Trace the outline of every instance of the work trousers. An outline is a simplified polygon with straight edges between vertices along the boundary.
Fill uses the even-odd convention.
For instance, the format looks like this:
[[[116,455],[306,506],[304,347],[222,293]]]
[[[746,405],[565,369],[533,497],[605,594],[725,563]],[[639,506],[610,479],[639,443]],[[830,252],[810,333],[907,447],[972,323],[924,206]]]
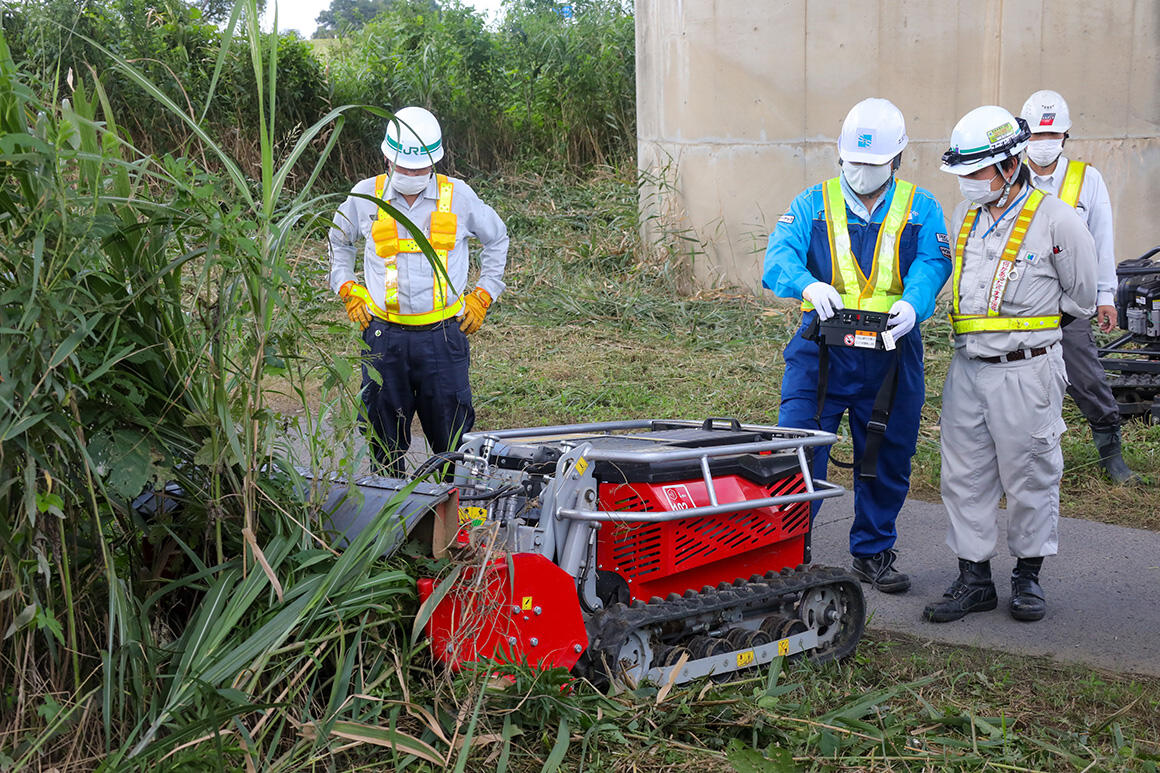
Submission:
[[[831,347],[828,386],[820,421],[816,420],[819,359],[819,344],[802,338],[800,329],[785,350],[786,369],[783,376],[778,424],[785,427],[837,431],[842,415],[848,411],[855,462],[860,462],[864,453],[868,423],[879,388],[887,376],[891,363],[897,357],[898,387],[879,453],[876,478],[854,477],[854,517],[848,541],[853,556],[868,557],[893,547],[897,538],[896,519],[908,493],[911,462],[915,450],[924,396],[924,388],[921,334],[917,328],[899,340],[896,352]],[[820,447],[814,451],[813,476],[825,479],[829,447]],[[816,516],[822,502],[811,502],[811,516]],[[803,321],[803,329],[808,325],[812,312]]]
[[[1098,360],[1098,350],[1092,334],[1091,320],[1085,318],[1072,318],[1062,325],[1062,339],[1063,355],[1069,384],[1067,391],[1093,428],[1100,431],[1113,431],[1120,426],[1120,416],[1118,404],[1105,378],[1105,370]]]
[[[990,363],[967,357],[960,348],[953,356],[943,391],[941,422],[941,494],[950,519],[946,542],[957,557],[977,562],[991,559],[996,554],[998,503],[1005,492],[1008,518],[1007,540],[1010,553],[1017,557],[1040,557],[1058,553],[1059,487],[1063,466],[1060,438],[1066,427],[1060,413],[1067,380],[1060,346],[1051,346],[1046,354],[1014,362]]]
[[[434,454],[451,450],[475,422],[469,379],[469,343],[454,318],[433,326],[410,327],[373,320],[362,336],[369,350],[363,362],[362,396],[366,412],[365,425],[375,461],[381,474],[400,478],[405,477],[404,455],[411,443],[411,421],[416,412],[424,434]],[[377,373],[377,380],[371,377],[371,368]]]

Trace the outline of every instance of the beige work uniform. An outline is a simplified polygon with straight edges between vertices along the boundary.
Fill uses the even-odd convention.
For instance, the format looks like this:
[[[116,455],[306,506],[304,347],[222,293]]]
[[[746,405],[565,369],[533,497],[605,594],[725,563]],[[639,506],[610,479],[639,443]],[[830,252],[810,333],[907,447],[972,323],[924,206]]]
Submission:
[[[1005,492],[1009,519],[1007,539],[1010,552],[1017,557],[1053,556],[1058,549],[1059,485],[1063,466],[1059,440],[1066,427],[1060,412],[1067,381],[1060,347],[1061,331],[1057,326],[1043,329],[964,333],[954,335],[954,353],[942,395],[941,434],[941,493],[950,518],[946,542],[957,557],[973,561],[985,561],[996,555],[998,502]],[[1047,196],[1040,204],[1024,238],[1002,300],[1001,316],[1040,317],[1065,313],[1085,318],[1093,314],[1096,298],[1096,264],[1094,240],[1075,211],[1054,196]],[[1027,187],[997,223],[983,206],[964,245],[959,286],[961,313],[985,315],[997,265],[1027,194]],[[953,243],[972,204],[964,200],[954,210],[950,235]],[[1020,352],[1023,359],[1007,360],[1012,352]]]

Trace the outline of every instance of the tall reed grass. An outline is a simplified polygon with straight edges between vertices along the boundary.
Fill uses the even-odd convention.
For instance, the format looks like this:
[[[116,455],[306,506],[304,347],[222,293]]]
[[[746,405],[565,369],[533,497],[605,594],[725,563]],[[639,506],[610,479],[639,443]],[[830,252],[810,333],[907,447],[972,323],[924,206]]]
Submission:
[[[155,110],[184,125],[191,140],[183,155],[149,156],[139,151],[117,121],[98,70],[75,73],[62,84],[38,82],[18,70],[0,34],[0,147],[5,175],[0,194],[0,442],[0,767],[19,769],[48,759],[61,768],[122,770],[201,759],[212,748],[221,766],[292,770],[355,738],[439,757],[398,725],[407,703],[364,697],[392,679],[406,684],[412,646],[399,623],[414,591],[408,574],[380,564],[387,529],[371,530],[339,554],[318,526],[316,492],[279,449],[281,428],[269,405],[269,375],[297,390],[303,379],[326,377],[340,389],[349,384],[352,363],[317,347],[298,308],[304,289],[289,260],[298,243],[338,202],[310,191],[337,140],[349,107],[337,108],[309,127],[279,156],[278,37],[261,34],[254,0],[235,5],[207,92],[211,100],[232,44],[247,50],[257,88],[260,174],[253,179],[204,126],[205,106],[179,105],[136,66],[92,40],[85,41],[107,57],[104,66],[151,96]],[[334,401],[333,431],[351,432],[357,400],[349,392]],[[328,137],[296,191],[286,183],[323,133]]]

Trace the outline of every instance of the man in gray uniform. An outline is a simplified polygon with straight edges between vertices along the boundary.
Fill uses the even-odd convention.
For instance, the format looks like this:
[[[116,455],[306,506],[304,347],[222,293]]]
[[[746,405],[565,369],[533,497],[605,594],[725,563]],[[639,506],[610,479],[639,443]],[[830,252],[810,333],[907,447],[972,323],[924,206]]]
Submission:
[[[1059,93],[1042,89],[1031,95],[1022,108],[1021,117],[1027,121],[1032,135],[1027,150],[1033,185],[1057,196],[1079,213],[1095,241],[1098,258],[1098,282],[1096,316],[1100,329],[1106,333],[1116,328],[1117,316],[1114,298],[1117,283],[1112,212],[1107,188],[1098,170],[1088,164],[1068,159],[1062,153],[1071,123],[1068,105]],[[1062,344],[1069,385],[1067,390],[1089,422],[1102,467],[1114,482],[1124,484],[1139,480],[1122,459],[1119,407],[1106,380],[1088,318],[1064,318],[1062,326]]]
[[[464,181],[435,173],[434,166],[444,155],[441,128],[435,116],[421,106],[401,108],[389,122],[382,146],[387,172],[358,182],[336,213],[329,233],[331,289],[339,295],[351,320],[359,325],[368,351],[363,363],[362,397],[365,408],[364,425],[378,471],[400,478],[406,473],[402,455],[410,448],[412,417],[417,414],[433,453],[448,452],[473,425],[474,413],[469,376],[469,345],[466,336],[478,331],[492,302],[502,293],[509,238],[503,221]],[[428,238],[438,263],[429,260],[407,227],[378,203],[385,200]],[[474,289],[468,290],[469,236],[481,241],[479,276]],[[356,270],[356,241],[364,240],[361,283]]]
[[[1020,156],[1031,135],[1026,123],[998,106],[983,106],[968,113],[956,124],[941,169],[957,175],[964,198],[954,211],[950,235],[955,247],[952,280],[954,353],[943,392],[941,424],[941,491],[949,516],[947,543],[958,558],[959,574],[941,600],[928,604],[922,616],[930,622],[945,622],[997,607],[997,594],[991,578],[990,559],[996,554],[998,502],[1005,492],[1009,522],[1006,542],[1017,560],[1008,610],[1016,620],[1039,620],[1046,614],[1045,596],[1038,580],[1043,558],[1058,551],[1059,484],[1063,465],[1060,437],[1067,428],[1060,414],[1066,379],[1061,350],[1060,314],[1090,318],[1096,301],[1096,265],[1094,240],[1075,211],[1057,198],[1032,187]]]

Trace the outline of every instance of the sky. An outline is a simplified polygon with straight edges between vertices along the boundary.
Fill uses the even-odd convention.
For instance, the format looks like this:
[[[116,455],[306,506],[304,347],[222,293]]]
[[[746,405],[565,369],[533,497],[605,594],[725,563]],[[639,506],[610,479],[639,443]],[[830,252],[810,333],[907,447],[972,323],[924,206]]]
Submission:
[[[315,20],[319,13],[330,6],[330,0],[268,0],[262,27],[268,30],[272,27],[275,3],[277,4],[278,25],[281,30],[297,30],[304,38],[309,38],[316,28]],[[501,0],[464,0],[465,4],[473,6],[478,11],[486,14],[489,21],[496,20],[500,8]]]

